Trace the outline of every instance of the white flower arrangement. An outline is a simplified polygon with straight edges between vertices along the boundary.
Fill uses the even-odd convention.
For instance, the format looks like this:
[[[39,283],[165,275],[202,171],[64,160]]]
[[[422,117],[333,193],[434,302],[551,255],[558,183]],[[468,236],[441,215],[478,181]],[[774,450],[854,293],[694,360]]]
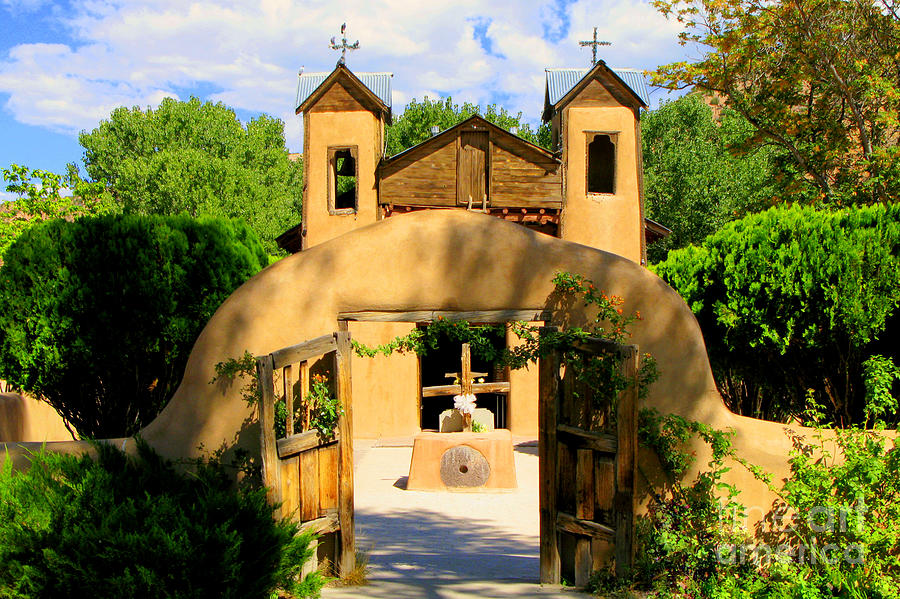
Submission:
[[[476,396],[473,394],[462,394],[454,396],[454,408],[463,414],[471,415],[474,413],[476,406]]]

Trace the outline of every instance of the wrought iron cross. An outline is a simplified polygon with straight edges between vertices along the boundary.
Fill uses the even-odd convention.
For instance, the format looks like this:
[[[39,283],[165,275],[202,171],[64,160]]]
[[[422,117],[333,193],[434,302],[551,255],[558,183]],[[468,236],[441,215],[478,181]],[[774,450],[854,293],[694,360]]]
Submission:
[[[593,40],[584,41],[580,41],[579,45],[583,47],[590,46],[592,47],[592,66],[597,64],[597,46],[610,46],[612,42],[606,41],[598,41],[597,36],[597,27],[593,27]]]
[[[334,50],[341,50],[341,56],[337,64],[340,65],[345,64],[346,54],[346,50],[355,50],[359,49],[359,42],[358,40],[352,44],[347,44],[346,30],[347,26],[345,22],[341,27],[342,42],[339,46],[336,42],[336,38],[334,35],[330,41],[330,48]]]

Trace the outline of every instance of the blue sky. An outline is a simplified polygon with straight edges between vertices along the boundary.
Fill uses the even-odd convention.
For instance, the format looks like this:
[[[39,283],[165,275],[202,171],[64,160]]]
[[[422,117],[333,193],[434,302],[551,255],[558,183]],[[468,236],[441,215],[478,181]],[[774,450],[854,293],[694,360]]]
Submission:
[[[76,139],[79,131],[92,129],[117,106],[156,106],[165,96],[221,101],[235,109],[243,121],[262,113],[284,119],[288,149],[300,151],[303,135],[292,105],[298,70],[331,71],[338,56],[327,45],[346,20],[350,41],[360,40],[361,49],[349,55],[348,66],[355,71],[392,71],[395,115],[410,99],[451,94],[455,102],[499,103],[536,124],[543,104],[544,67],[589,66],[591,52],[576,43],[591,36],[593,25],[611,45],[599,53],[610,66],[648,69],[686,56],[676,42],[678,25],[661,17],[646,0],[468,0],[411,2],[407,0],[347,0],[339,3],[328,0],[82,0],[70,3],[41,0],[0,0],[0,168],[15,163],[62,172],[67,162],[80,162],[82,151]],[[666,93],[654,93],[654,105]]]

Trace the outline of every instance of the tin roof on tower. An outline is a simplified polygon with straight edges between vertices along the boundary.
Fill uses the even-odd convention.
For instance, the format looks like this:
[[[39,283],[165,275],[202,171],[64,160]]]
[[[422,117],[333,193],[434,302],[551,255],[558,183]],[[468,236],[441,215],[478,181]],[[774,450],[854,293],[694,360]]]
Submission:
[[[546,101],[550,107],[555,106],[594,68],[546,68],[545,72],[546,76]],[[609,70],[617,76],[625,86],[641,100],[645,106],[649,105],[649,89],[643,71],[637,69],[623,68],[609,68]]]
[[[352,72],[387,108],[391,108],[391,81],[393,74],[388,72],[376,73],[360,73]],[[296,99],[295,108],[299,108],[322,84],[332,73],[328,72],[317,72],[315,73],[301,73],[299,77]]]

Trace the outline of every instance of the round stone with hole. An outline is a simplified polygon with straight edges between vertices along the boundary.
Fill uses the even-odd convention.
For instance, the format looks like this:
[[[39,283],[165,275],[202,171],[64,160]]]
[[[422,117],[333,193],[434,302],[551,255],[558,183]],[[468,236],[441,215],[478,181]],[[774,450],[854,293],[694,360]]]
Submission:
[[[448,487],[480,487],[486,483],[490,475],[491,469],[488,461],[480,451],[465,445],[459,445],[446,450],[441,457],[440,475],[443,483]]]

